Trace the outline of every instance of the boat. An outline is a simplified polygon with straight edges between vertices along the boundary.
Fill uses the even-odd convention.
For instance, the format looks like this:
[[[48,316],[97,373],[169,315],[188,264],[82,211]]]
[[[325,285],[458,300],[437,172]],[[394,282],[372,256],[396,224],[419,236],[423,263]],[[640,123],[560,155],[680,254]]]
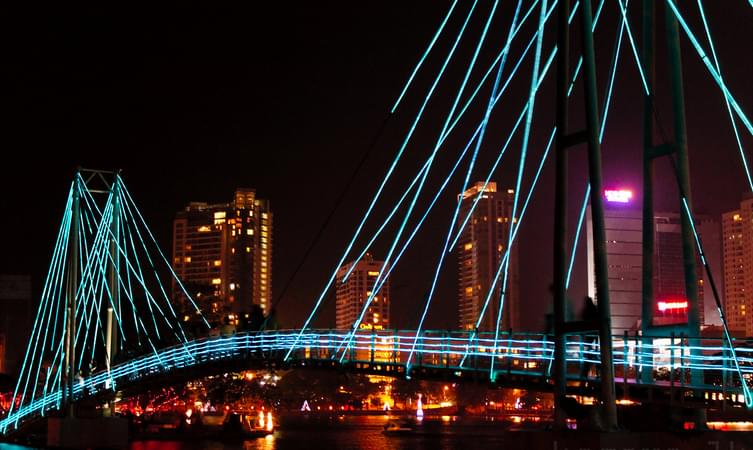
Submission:
[[[383,433],[386,435],[404,435],[413,434],[415,430],[412,422],[408,420],[401,421],[390,421],[384,426]]]

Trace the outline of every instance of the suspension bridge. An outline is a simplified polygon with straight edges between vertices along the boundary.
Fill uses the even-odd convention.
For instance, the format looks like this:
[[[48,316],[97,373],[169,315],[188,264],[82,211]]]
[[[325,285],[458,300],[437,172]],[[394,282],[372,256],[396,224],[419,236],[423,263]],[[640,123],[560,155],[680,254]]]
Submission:
[[[410,378],[449,379],[554,392],[556,424],[564,421],[562,402],[568,393],[588,391],[600,398],[607,427],[615,427],[618,396],[656,401],[687,401],[707,408],[722,400],[752,407],[753,345],[732,338],[713,279],[711,285],[724,331],[715,338],[701,337],[696,279],[696,257],[712,277],[695,225],[691,196],[679,41],[682,35],[691,43],[692,56],[699,59],[726,106],[741,163],[741,174],[753,186],[742,142],[753,134],[753,127],[723,76],[702,1],[692,5],[701,22],[694,27],[685,17],[691,6],[670,0],[641,2],[641,47],[629,18],[629,0],[574,1],[517,0],[509,15],[501,14],[498,1],[454,1],[390,111],[396,113],[406,95],[416,91],[417,76],[429,58],[440,58],[438,69],[391,163],[301,328],[290,330],[265,330],[222,336],[197,335],[185,328],[183,314],[188,311],[210,326],[161,249],[119,172],[80,169],[72,181],[22,368],[8,413],[0,419],[0,433],[8,434],[37,418],[72,410],[77,401],[160,379],[168,383],[179,375],[193,376],[248,367],[327,367]],[[638,71],[636,90],[644,98],[644,190],[643,229],[644,263],[653,257],[652,167],[655,159],[670,158],[679,194],[688,323],[667,327],[653,325],[652,265],[643,264],[643,319],[640,334],[612,336],[602,200],[601,145],[607,125],[619,63],[626,58]],[[449,256],[484,192],[480,189],[469,212],[461,213],[460,200],[446,215],[446,231],[417,321],[413,330],[365,330],[360,327],[366,312],[430,215],[443,213],[437,203],[442,193],[456,184],[464,193],[473,177],[482,177],[485,188],[498,171],[507,151],[519,145],[509,234],[499,256],[497,269],[474,330],[426,330],[425,322]],[[555,155],[554,253],[554,328],[550,335],[500,329],[509,279],[510,256],[544,166]],[[349,260],[359,261],[382,238],[389,246],[374,287],[351,328],[343,330],[312,329],[311,323],[336,283],[338,270]],[[566,322],[566,295],[588,204],[591,214],[599,321]],[[658,144],[654,142],[656,8],[664,10],[674,134]],[[453,100],[433,144],[412,180],[398,179],[396,170],[433,98],[440,96]],[[579,221],[572,238],[567,231],[567,154],[574,145],[588,148],[588,184],[580,203]],[[529,162],[534,149],[533,123],[542,104],[538,95],[556,60],[556,118],[549,128],[537,161]],[[598,26],[613,14],[614,49],[600,109],[593,37],[605,34]],[[521,108],[501,147],[491,147],[489,135],[501,132],[488,126],[503,102],[506,109]],[[449,138],[465,129],[473,130],[447,173],[431,172],[437,158],[450,152]],[[582,83],[585,129],[569,132],[569,100],[579,79]],[[481,21],[468,61],[458,62],[461,47],[473,32],[468,23]],[[573,71],[570,67],[570,35],[573,28],[581,36],[581,53]],[[508,91],[521,78],[528,92],[522,105],[513,104]],[[455,64],[462,76],[454,92],[440,93]],[[488,67],[479,69],[483,47],[500,47]],[[478,327],[491,309],[497,313],[495,329],[481,331]],[[178,306],[167,292],[173,282],[186,300]],[[401,186],[399,198],[390,204],[384,192],[388,186]],[[583,365],[598,366],[598,379],[589,379]],[[449,38],[450,48],[440,57],[437,42]],[[545,49],[546,34],[556,34],[556,45]],[[493,37],[490,32],[502,20],[504,33]],[[386,202],[388,214],[380,220],[374,216]],[[439,179],[439,189],[428,189],[430,176]],[[491,165],[480,167],[481,155],[491,156]],[[457,22],[455,36],[448,30]]]

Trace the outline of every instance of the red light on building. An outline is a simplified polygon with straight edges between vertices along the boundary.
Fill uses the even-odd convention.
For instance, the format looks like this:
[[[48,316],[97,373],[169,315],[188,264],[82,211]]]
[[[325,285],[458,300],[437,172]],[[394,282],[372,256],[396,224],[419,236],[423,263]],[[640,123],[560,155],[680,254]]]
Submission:
[[[670,313],[677,312],[686,312],[688,308],[688,300],[674,300],[672,301],[658,301],[658,308],[660,312]]]

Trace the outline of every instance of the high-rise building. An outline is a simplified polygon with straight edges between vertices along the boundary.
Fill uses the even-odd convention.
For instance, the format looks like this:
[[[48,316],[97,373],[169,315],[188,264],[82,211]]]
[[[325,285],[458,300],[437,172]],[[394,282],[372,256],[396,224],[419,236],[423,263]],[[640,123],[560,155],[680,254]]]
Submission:
[[[232,202],[221,204],[212,204],[192,202],[184,210],[177,213],[173,226],[173,266],[176,273],[194,299],[198,301],[203,312],[209,316],[249,311],[257,304],[265,314],[270,307],[272,280],[272,214],[268,200],[257,199],[254,190],[238,188]],[[186,298],[180,286],[173,281],[173,296],[185,302]],[[191,310],[184,304],[184,311]]]
[[[336,328],[341,329],[349,329],[353,327],[361,313],[365,303],[372,294],[377,279],[382,269],[383,261],[376,261],[368,252],[360,261],[347,263],[339,269],[336,275]],[[390,286],[388,277],[378,292],[374,297],[358,327],[362,329],[384,329],[389,328],[390,320]],[[343,282],[348,272],[355,263],[351,272]]]
[[[15,376],[18,372],[23,361],[31,327],[32,303],[31,277],[27,275],[0,275],[0,372]]]
[[[747,198],[740,202],[740,208],[722,215],[724,268],[724,306],[729,328],[734,331],[745,332],[745,336],[753,336],[753,283],[753,198]]]
[[[627,331],[631,334],[640,329],[642,317],[642,256],[643,252],[642,229],[642,210],[633,203],[632,192],[628,190],[606,190],[605,195],[604,212],[612,333],[618,336]],[[654,261],[653,266],[654,326],[681,324],[687,322],[688,303],[686,297],[681,232],[681,218],[680,213],[654,212]],[[714,239],[720,237],[713,226],[718,223],[705,216],[696,215],[697,228],[707,250],[707,258],[710,264],[720,266],[719,244],[714,245]],[[590,205],[587,212],[587,225],[588,296],[597,300],[594,267],[594,254]],[[707,283],[701,261],[696,253],[696,268],[698,284],[698,299],[701,324],[705,323],[704,312],[705,287]]]
[[[508,189],[505,193],[497,192],[496,182],[489,182],[484,189],[484,182],[478,182],[462,194],[459,218],[459,227],[470,213],[470,217],[461,232],[457,243],[458,269],[459,326],[463,329],[471,330],[475,328],[501,262],[507,250],[514,194],[514,190]],[[520,329],[519,280],[517,246],[513,244],[509,258],[509,269],[500,329]],[[486,310],[478,328],[487,331],[496,329],[504,273],[500,273]],[[474,200],[480,195],[477,203],[471,212]]]

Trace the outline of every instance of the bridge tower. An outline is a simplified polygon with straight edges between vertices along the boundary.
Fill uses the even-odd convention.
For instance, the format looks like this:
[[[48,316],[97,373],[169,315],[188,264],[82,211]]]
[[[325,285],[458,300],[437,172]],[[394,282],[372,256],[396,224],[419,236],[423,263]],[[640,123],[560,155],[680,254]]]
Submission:
[[[109,277],[110,295],[112,303],[107,309],[107,322],[105,358],[105,362],[108,373],[118,350],[118,331],[117,322],[114,316],[115,311],[120,315],[120,291],[119,287],[120,269],[120,259],[118,245],[120,237],[120,211],[119,178],[117,171],[110,189],[113,206],[112,222],[110,232],[110,246]]]
[[[672,142],[654,143],[654,126],[656,122],[655,87],[656,1],[642,0],[642,20],[643,36],[641,61],[648,86],[648,93],[644,93],[643,112],[643,220],[642,299],[642,335],[649,338],[679,336],[700,336],[700,306],[698,300],[698,287],[693,224],[683,205],[684,200],[691,205],[691,189],[690,185],[682,69],[678,21],[665,4],[665,24],[668,66],[672,104],[673,126]],[[654,160],[665,156],[671,159],[679,194],[678,204],[681,214],[681,233],[685,291],[688,307],[687,323],[680,325],[658,326],[653,324],[655,303],[653,280],[654,271],[653,260],[655,247],[653,189]],[[702,375],[699,370],[691,370],[691,380],[693,384],[700,384]],[[644,381],[651,381],[652,371],[646,370],[641,375]],[[651,344],[651,339],[647,339],[647,344]]]
[[[75,369],[76,329],[76,299],[79,283],[79,269],[80,265],[79,258],[80,200],[80,190],[78,184],[80,179],[78,175],[81,170],[77,170],[72,191],[71,224],[70,228],[68,252],[68,262],[66,286],[66,303],[65,354],[63,371],[62,396],[63,409],[67,407],[67,413],[71,418],[74,414],[73,393],[76,378]]]
[[[593,28],[592,5],[591,0],[582,0],[581,5],[581,44],[583,56],[585,121],[586,129],[572,133],[568,132],[568,91],[570,83],[569,56],[569,32],[570,0],[559,1],[558,7],[556,137],[554,246],[554,327],[555,339],[554,370],[555,400],[555,427],[562,429],[565,425],[565,415],[563,405],[566,393],[566,335],[598,330],[600,345],[601,373],[601,397],[604,427],[609,430],[617,428],[616,399],[612,358],[611,315],[608,282],[604,210],[602,197],[601,152],[599,134],[599,120]],[[587,144],[591,212],[592,216],[595,263],[596,292],[599,317],[598,323],[566,323],[567,219],[567,174],[568,170],[567,149],[582,144]]]

